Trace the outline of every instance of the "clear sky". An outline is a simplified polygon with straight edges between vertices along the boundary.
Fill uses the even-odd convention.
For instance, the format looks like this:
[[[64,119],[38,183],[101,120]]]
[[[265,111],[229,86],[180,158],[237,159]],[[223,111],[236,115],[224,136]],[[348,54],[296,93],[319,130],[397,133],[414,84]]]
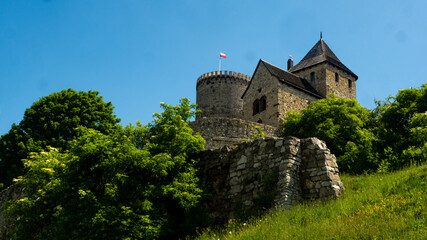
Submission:
[[[297,1],[279,0],[275,1],[227,0],[23,0],[0,0],[0,134],[6,133],[13,123],[19,123],[22,119],[25,109],[30,107],[34,101],[53,92],[71,88],[80,91],[97,90],[105,101],[111,101],[115,107],[115,114],[122,119],[122,124],[134,123],[138,120],[145,124],[151,121],[153,113],[160,111],[159,102],[177,104],[181,96],[196,102],[196,80],[201,74],[218,70],[219,51],[227,53],[227,59],[222,61],[222,70],[230,70],[252,75],[259,58],[285,69],[288,55],[293,56],[296,65],[319,39],[322,30],[324,40],[344,64],[360,77],[357,83],[357,99],[364,106],[371,109],[375,106],[374,99],[383,100],[389,95],[395,95],[399,89],[418,87],[427,82],[426,72],[427,66],[427,0],[366,0],[350,1],[336,0]]]

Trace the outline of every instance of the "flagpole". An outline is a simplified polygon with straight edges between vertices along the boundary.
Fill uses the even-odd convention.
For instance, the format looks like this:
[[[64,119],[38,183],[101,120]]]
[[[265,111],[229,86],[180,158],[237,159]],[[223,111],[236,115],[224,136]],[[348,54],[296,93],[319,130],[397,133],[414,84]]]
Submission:
[[[219,71],[220,73],[221,63],[221,55],[219,58]]]

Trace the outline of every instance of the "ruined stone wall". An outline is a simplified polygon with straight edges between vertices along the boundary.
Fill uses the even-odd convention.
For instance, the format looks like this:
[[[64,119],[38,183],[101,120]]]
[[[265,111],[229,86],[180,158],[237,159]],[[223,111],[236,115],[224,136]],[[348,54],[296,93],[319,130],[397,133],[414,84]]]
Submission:
[[[312,67],[295,73],[294,74],[299,76],[309,81],[323,96],[327,97],[331,92],[338,97],[350,99],[356,99],[356,79],[352,76],[346,72],[330,64],[326,63],[323,63]],[[311,72],[315,72],[315,80],[313,83],[310,76]],[[339,76],[338,81],[335,80],[335,73],[338,73]],[[352,86],[349,89],[349,79]]]
[[[201,117],[218,117],[241,118],[243,117],[243,101],[241,97],[249,84],[251,77],[243,74],[230,71],[217,71],[204,74],[197,79],[197,97],[196,101],[198,108],[203,111]]]
[[[243,143],[234,148],[231,148],[205,152],[199,157],[204,164],[203,182],[212,196],[206,204],[209,213],[219,222],[233,218],[237,218],[276,206],[289,207],[297,203],[301,200],[308,200],[327,199],[339,197],[344,189],[338,175],[338,168],[335,157],[326,147],[325,143],[316,138],[300,139],[291,137],[286,139],[280,138],[273,138],[259,139],[253,142]]]
[[[206,141],[205,149],[209,150],[223,148],[221,147],[227,146],[232,147],[246,140],[251,139],[251,135],[256,134],[255,126],[259,126],[266,135],[270,137],[278,135],[278,129],[272,126],[246,121],[241,119],[233,118],[210,117],[204,118],[199,118],[194,122],[190,123],[190,127],[196,132],[200,132],[201,135]]]

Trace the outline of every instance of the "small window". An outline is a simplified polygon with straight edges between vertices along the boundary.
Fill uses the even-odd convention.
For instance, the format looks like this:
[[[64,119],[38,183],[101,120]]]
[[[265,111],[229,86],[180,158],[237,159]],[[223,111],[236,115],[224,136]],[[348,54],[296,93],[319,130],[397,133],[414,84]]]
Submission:
[[[335,73],[335,81],[338,82],[339,82],[339,74],[337,73]]]
[[[266,110],[266,96],[261,97],[260,99],[256,99],[253,103],[253,115],[259,114],[258,113],[263,111]]]
[[[255,114],[259,113],[259,101],[257,98],[253,103],[253,115],[257,115]]]
[[[266,98],[264,95],[260,100],[260,111],[262,111],[266,110]]]
[[[313,82],[315,81],[315,72],[311,72],[310,75],[312,83]]]
[[[352,81],[350,80],[348,80],[348,87],[351,88],[352,88]]]

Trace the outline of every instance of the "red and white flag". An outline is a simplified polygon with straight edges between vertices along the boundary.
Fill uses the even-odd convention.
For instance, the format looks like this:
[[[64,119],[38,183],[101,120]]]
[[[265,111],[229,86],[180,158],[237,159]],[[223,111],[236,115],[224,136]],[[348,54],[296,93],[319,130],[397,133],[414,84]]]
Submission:
[[[226,58],[226,54],[221,52],[220,53],[220,58]]]

